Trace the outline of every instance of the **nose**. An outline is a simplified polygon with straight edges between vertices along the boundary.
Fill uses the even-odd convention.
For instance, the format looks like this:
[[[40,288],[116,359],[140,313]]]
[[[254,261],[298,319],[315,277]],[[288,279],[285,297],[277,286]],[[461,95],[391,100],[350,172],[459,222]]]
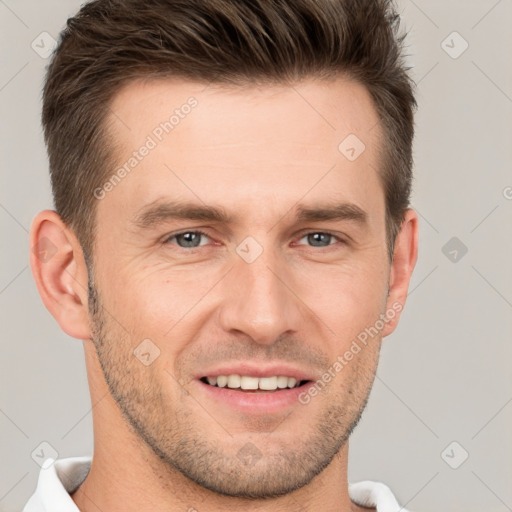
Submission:
[[[235,255],[235,267],[228,274],[222,284],[223,301],[220,306],[219,316],[221,328],[228,332],[249,335],[255,343],[266,345],[272,344],[282,335],[295,333],[299,328],[301,317],[300,300],[293,294],[293,280],[289,271],[284,270],[286,266],[285,262],[280,262],[266,250],[255,261],[249,263]]]

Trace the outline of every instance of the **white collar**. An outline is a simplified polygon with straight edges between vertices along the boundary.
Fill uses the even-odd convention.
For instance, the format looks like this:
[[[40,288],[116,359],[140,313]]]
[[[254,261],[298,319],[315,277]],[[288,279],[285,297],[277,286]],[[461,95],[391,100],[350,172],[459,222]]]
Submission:
[[[70,495],[78,488],[85,479],[90,469],[92,458],[91,456],[65,458],[56,460],[47,459],[44,463],[40,473],[36,490],[25,506],[22,512],[39,512],[43,511],[54,512],[80,512]],[[401,508],[391,490],[384,483],[371,481],[362,481],[354,483],[349,483],[348,488],[350,499],[359,506],[376,507],[377,512],[409,512],[405,509]]]

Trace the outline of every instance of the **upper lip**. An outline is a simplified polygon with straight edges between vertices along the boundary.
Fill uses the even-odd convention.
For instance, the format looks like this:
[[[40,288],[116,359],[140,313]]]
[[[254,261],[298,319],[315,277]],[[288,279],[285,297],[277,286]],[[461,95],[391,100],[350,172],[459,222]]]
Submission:
[[[227,376],[232,375],[250,376],[260,378],[278,376],[293,377],[299,381],[306,380],[314,380],[312,373],[283,363],[276,363],[264,365],[263,363],[247,362],[242,363],[226,364],[210,368],[203,371],[195,376],[196,380],[205,377],[217,377],[221,375]]]

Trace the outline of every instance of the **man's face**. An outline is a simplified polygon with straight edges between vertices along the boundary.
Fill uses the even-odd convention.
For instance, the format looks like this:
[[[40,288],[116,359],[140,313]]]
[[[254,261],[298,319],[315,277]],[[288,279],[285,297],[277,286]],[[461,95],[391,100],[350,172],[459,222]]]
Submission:
[[[307,484],[331,462],[361,416],[374,378],[382,334],[382,314],[386,314],[389,271],[385,231],[385,198],[377,172],[382,131],[368,92],[356,83],[342,79],[330,82],[305,81],[293,87],[224,88],[174,80],[130,84],[115,97],[110,118],[118,165],[111,174],[129,162],[106,193],[97,191],[97,230],[94,257],[94,288],[101,307],[91,316],[96,350],[110,390],[132,428],[166,464],[208,489],[232,496],[261,497],[283,494]],[[176,217],[176,205],[218,209],[227,219],[206,216]],[[362,332],[377,325],[378,334],[372,334],[349,361],[344,355]],[[274,390],[230,389],[238,379],[229,375],[241,375],[242,386],[293,386],[295,377],[300,387]],[[342,205],[336,217],[308,214],[305,210],[331,210]],[[164,125],[178,108],[172,127]]]

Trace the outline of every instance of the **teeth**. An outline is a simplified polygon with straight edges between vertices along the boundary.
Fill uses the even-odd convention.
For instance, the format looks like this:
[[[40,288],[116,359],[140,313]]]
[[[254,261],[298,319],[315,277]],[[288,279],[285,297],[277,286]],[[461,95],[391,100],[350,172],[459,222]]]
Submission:
[[[256,379],[259,380],[259,388],[263,390],[275,390],[277,387],[277,377],[268,377],[264,378]]]
[[[292,377],[293,378],[288,378],[288,388],[292,388],[296,386],[297,381],[296,379]]]
[[[245,376],[241,376],[241,388],[247,390],[254,390],[258,389],[259,385],[259,379],[254,377]]]
[[[257,390],[273,391],[277,389],[295,388],[301,383],[296,378],[283,376],[276,376],[259,378],[250,376],[242,376],[234,374],[229,376],[221,375],[217,377],[207,377],[207,380],[210,385],[220,387],[227,387],[232,389]]]
[[[277,377],[277,387],[281,389],[287,388],[288,386],[288,378],[283,376],[279,376],[281,377]]]
[[[227,385],[229,388],[236,389],[241,387],[241,377],[238,375],[229,375],[227,379]]]

